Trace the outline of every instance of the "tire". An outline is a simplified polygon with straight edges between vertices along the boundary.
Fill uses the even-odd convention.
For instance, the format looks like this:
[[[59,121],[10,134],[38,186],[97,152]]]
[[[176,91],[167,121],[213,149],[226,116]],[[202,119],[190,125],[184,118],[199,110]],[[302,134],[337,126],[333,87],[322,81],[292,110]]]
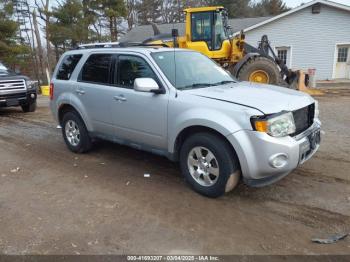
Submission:
[[[20,106],[22,107],[22,111],[26,113],[31,112],[35,112],[37,107],[37,103],[35,100],[34,102],[24,105]]]
[[[243,65],[239,71],[237,78],[242,81],[250,81],[250,76],[255,72],[261,71],[268,76],[268,80],[267,80],[266,84],[279,85],[283,84],[285,82],[282,78],[278,67],[274,61],[268,58],[260,56],[257,56],[250,59]],[[262,83],[264,82],[259,82]]]
[[[77,153],[84,153],[88,151],[92,148],[92,142],[87,129],[83,121],[78,113],[74,111],[68,111],[63,115],[62,122],[62,134],[65,142],[67,146],[72,152]]]
[[[227,192],[232,190],[238,183],[240,179],[240,171],[239,162],[237,156],[226,142],[217,135],[209,133],[199,133],[189,137],[183,144],[180,151],[180,165],[182,173],[189,184],[196,192],[208,197],[215,198],[221,196]],[[197,159],[199,154],[200,154],[206,159],[204,165]],[[207,168],[206,176],[205,174],[197,175]],[[197,169],[194,167],[198,164]],[[200,149],[200,153],[197,151]]]

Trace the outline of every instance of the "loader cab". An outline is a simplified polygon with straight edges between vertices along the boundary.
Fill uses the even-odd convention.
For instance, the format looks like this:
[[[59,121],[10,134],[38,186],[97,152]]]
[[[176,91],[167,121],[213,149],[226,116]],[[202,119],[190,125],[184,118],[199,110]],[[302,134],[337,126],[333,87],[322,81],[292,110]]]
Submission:
[[[218,58],[227,57],[227,53],[230,51],[229,32],[229,28],[227,22],[227,12],[225,8],[221,7],[203,7],[201,8],[189,8],[184,10],[186,17],[186,47],[199,51],[212,58]]]

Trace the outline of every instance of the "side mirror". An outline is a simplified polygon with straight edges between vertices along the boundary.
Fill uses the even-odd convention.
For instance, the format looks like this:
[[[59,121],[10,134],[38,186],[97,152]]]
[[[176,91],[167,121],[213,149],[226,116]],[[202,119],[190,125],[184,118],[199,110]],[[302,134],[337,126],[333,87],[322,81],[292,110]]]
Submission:
[[[155,80],[151,78],[136,78],[134,82],[134,90],[140,92],[152,92],[158,94],[162,93],[162,91]]]

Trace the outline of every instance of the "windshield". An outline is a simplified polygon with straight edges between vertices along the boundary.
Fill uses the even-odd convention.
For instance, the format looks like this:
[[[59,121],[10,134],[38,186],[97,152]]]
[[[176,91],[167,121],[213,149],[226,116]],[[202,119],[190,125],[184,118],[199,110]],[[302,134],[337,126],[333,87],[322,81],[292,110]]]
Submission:
[[[173,86],[180,90],[189,89],[200,88],[236,82],[230,74],[206,56],[196,52],[180,51],[174,52],[165,52],[153,53],[152,56],[156,62]],[[175,62],[176,64],[176,71],[175,68]]]
[[[7,68],[7,67],[0,62],[0,77],[3,76],[8,76],[12,74],[13,74],[13,72]]]

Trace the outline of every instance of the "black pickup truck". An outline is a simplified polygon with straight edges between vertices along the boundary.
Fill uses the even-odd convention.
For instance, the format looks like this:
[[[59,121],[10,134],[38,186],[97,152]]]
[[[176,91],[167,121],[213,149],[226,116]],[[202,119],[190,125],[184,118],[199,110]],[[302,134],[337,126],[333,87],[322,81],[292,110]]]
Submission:
[[[18,74],[10,70],[0,63],[0,107],[6,107],[21,106],[24,112],[34,112],[36,109],[37,89],[37,84],[29,79],[28,77]]]

